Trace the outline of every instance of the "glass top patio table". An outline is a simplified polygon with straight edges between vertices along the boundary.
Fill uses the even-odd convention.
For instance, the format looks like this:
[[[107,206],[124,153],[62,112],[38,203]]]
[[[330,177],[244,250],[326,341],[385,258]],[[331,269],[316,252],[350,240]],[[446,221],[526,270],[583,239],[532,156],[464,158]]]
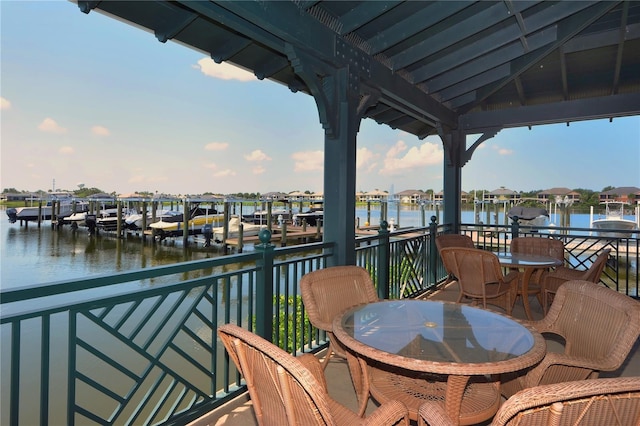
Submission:
[[[499,252],[501,253],[495,252],[502,266],[519,267],[544,268],[553,267],[562,265],[562,261],[550,256],[525,254],[506,252],[507,253]]]
[[[505,267],[523,269],[524,271],[520,284],[519,293],[522,296],[525,314],[528,320],[533,320],[530,306],[528,296],[534,294],[538,294],[542,291],[540,287],[532,288],[529,285],[533,274],[537,272],[539,274],[551,267],[561,266],[563,262],[556,258],[549,256],[518,253],[509,252],[503,253],[494,252],[498,258],[501,266]],[[540,281],[542,275],[538,275],[538,281]]]
[[[513,318],[494,312],[457,303],[419,300],[393,300],[352,307],[334,319],[333,328],[335,337],[348,348],[363,356],[392,365],[417,371],[445,374],[468,375],[493,374],[520,370],[539,362],[547,352],[544,338],[534,329]]]

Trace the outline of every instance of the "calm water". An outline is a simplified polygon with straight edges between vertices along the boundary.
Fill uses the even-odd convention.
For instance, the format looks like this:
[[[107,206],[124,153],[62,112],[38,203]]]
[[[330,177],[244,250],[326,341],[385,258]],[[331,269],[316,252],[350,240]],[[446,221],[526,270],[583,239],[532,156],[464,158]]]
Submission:
[[[73,232],[68,226],[61,230],[52,230],[47,221],[39,229],[34,222],[22,227],[19,223],[9,224],[3,206],[0,210],[0,283],[3,288],[37,284],[156,266],[184,261],[203,259],[223,255],[219,247],[203,248],[201,243],[183,247],[180,239],[153,244],[148,237],[146,243],[139,238],[116,239],[105,235],[90,236],[83,227]],[[400,225],[404,227],[422,225],[423,212],[418,209],[401,209],[399,217]],[[378,224],[380,220],[380,210],[372,210],[368,216],[366,208],[357,209],[356,215],[362,225],[370,218],[371,224]],[[571,214],[571,227],[589,227],[589,214]],[[477,212],[478,219],[484,222],[496,223],[496,213],[492,210],[489,215],[484,212]],[[392,204],[388,212],[388,220],[398,223],[398,212]],[[462,218],[464,223],[472,223],[476,214],[472,211],[464,211]],[[432,210],[425,210],[424,215],[426,224],[436,212]],[[497,222],[504,225],[504,211],[497,211]],[[559,219],[553,215],[549,218],[552,223],[559,223]],[[253,207],[249,207],[248,213],[253,211]]]

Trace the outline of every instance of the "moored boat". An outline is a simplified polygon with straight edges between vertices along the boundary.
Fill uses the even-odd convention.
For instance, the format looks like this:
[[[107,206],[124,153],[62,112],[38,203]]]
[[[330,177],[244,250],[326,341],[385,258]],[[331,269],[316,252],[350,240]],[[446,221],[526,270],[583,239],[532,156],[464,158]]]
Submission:
[[[514,206],[507,212],[507,216],[512,220],[517,217],[519,225],[530,226],[546,226],[549,219],[549,212],[544,208],[536,207]]]
[[[236,216],[234,216],[229,219],[227,227],[227,238],[238,238],[240,226],[243,228],[243,237],[258,235],[261,229],[266,228],[266,225],[247,223],[242,223],[240,219]],[[212,228],[212,238],[216,243],[220,243],[224,242],[224,226],[221,226]]]
[[[256,210],[255,212],[248,214],[242,215],[242,221],[247,223],[259,225],[265,225],[269,223],[269,210]],[[285,209],[275,209],[271,211],[271,222],[290,221],[291,217],[290,211]]]
[[[635,212],[635,220],[624,218],[624,210],[625,206],[629,206],[629,203],[616,201],[608,201],[600,204],[605,204],[605,210],[604,215],[594,219],[593,207],[591,207],[590,218],[591,227],[600,236],[616,238],[630,238],[634,232],[640,229],[640,206],[636,207]]]
[[[189,219],[187,225],[189,234],[201,234],[202,230],[205,225],[220,225],[224,219],[224,214],[218,213],[215,209],[196,206],[190,210]],[[171,214],[161,216],[160,220],[148,226],[162,238],[170,236],[178,236],[183,234],[184,222],[184,215],[180,212],[172,212]]]
[[[308,210],[300,213],[295,214],[293,217],[293,225],[301,225],[303,221],[310,226],[316,226],[323,221],[323,201],[313,201],[310,206]]]
[[[88,211],[88,203],[75,199],[69,192],[56,192],[48,194],[47,198],[31,200],[38,203],[36,205],[13,208],[9,208],[5,211],[11,224],[19,221],[24,221],[51,220],[54,215],[58,219],[65,218],[76,212]],[[55,212],[52,210],[55,202]],[[40,201],[45,204],[40,205]]]

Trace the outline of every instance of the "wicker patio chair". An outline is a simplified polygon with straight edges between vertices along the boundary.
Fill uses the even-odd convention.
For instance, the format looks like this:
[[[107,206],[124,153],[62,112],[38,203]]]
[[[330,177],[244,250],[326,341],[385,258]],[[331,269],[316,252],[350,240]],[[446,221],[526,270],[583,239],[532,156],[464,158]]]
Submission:
[[[460,293],[457,302],[461,302],[464,297],[471,298],[473,302],[480,302],[486,310],[488,303],[502,307],[510,315],[512,310],[513,302],[517,288],[515,281],[518,277],[518,272],[510,272],[506,277],[502,271],[498,258],[494,253],[480,249],[461,247],[442,248],[441,257],[446,269],[450,271],[458,278]]]
[[[329,337],[329,347],[323,362],[323,368],[326,368],[333,353],[345,359],[345,351],[334,337],[332,331],[332,322],[335,316],[349,307],[364,303],[374,302],[379,300],[372,280],[367,270],[361,267],[349,265],[350,266],[335,266],[318,270],[305,274],[300,281],[302,300],[310,321],[313,326],[326,332]]]
[[[605,267],[611,251],[610,249],[604,249],[598,256],[588,269],[584,270],[580,270],[567,267],[560,267],[548,273],[545,278],[543,284],[543,308],[546,315],[548,308],[551,299],[561,285],[566,282],[572,280],[581,280],[598,283]]]
[[[436,237],[435,241],[438,252],[441,255],[442,248],[453,247],[460,247],[475,248],[474,242],[470,236],[462,234],[441,234]],[[448,276],[446,280],[442,285],[446,285],[457,279],[451,272],[451,271],[447,269],[446,263],[444,266]]]
[[[564,426],[574,425],[597,426],[601,425],[614,426],[636,426],[640,424],[640,377],[623,377],[617,378],[582,380],[539,386],[521,391],[510,398],[502,405],[494,417],[491,426]],[[449,419],[441,404],[430,402],[421,405],[419,425],[440,426],[456,425],[456,423]]]
[[[232,324],[226,324],[218,328],[218,333],[231,358],[244,378],[248,388],[258,425],[288,425],[292,426],[307,425],[389,425],[400,424],[409,425],[406,406],[396,400],[382,405],[366,418],[361,417],[330,397],[328,393],[322,368],[317,358],[310,354],[295,357],[257,335]]]
[[[640,334],[640,303],[632,298],[600,285],[585,281],[574,280],[566,282],[560,286],[548,313],[542,320],[529,323],[541,333],[562,338],[564,342],[564,349],[563,353],[548,352],[541,362],[521,375],[502,375],[501,393],[508,397],[523,389],[546,384],[597,378],[600,371],[615,371],[622,365]]]
[[[545,237],[516,237],[511,240],[510,247],[510,251],[513,253],[548,256],[559,260],[564,263],[564,244],[561,240]],[[522,291],[521,282],[518,286],[518,291],[513,301],[514,303],[519,296],[523,298],[535,295],[540,305],[544,307],[543,287],[545,278],[548,273],[545,269],[538,269],[531,277],[528,283],[528,294],[524,295]]]

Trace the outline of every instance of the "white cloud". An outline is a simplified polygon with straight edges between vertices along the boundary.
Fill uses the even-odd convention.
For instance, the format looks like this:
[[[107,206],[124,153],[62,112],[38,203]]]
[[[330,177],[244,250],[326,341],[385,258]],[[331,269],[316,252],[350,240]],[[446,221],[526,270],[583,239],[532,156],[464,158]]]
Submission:
[[[362,147],[357,150],[356,159],[356,166],[358,170],[363,170],[367,172],[372,171],[376,167],[378,163],[376,162],[378,155],[373,153],[372,151],[367,148]]]
[[[205,145],[204,149],[208,151],[222,151],[227,149],[229,145],[229,144],[225,142],[213,142]]]
[[[503,148],[498,149],[498,151],[499,155],[509,155],[513,154],[514,151],[509,149]]]
[[[264,167],[260,166],[257,166],[253,168],[252,171],[253,174],[256,175],[262,174],[266,172],[266,170]]]
[[[68,146],[64,146],[59,149],[59,153],[67,155],[70,155],[75,153],[75,151],[72,147]]]
[[[433,165],[441,164],[444,157],[443,150],[438,143],[426,142],[419,146],[408,148],[404,141],[399,140],[394,146],[390,148],[385,157],[384,162],[384,167],[380,170],[380,174],[385,175],[396,175],[407,172],[413,169]]]
[[[60,126],[56,121],[52,119],[47,117],[38,125],[38,129],[44,132],[58,134],[63,134],[67,133],[67,129]]]
[[[92,134],[99,136],[108,136],[110,135],[110,131],[105,127],[104,126],[96,125],[97,126],[93,126],[91,129]]]
[[[214,173],[213,177],[220,177],[235,176],[236,174],[236,172],[230,169],[227,169]]]
[[[204,167],[210,169],[214,170],[217,169],[217,164],[213,163],[208,163],[207,165],[206,163]]]
[[[307,151],[305,152],[297,152],[292,154],[291,157],[294,161],[294,171],[297,172],[318,171],[322,171],[324,167],[324,151]]]
[[[257,78],[251,73],[240,68],[225,62],[218,64],[211,59],[205,57],[198,61],[194,68],[199,69],[203,74],[207,76],[224,80],[253,81]]]
[[[6,110],[11,109],[11,105],[12,106],[10,101],[3,97],[0,97],[0,110]]]
[[[254,150],[250,154],[243,156],[246,160],[251,162],[268,161],[272,160],[272,158],[270,157],[261,150]]]

